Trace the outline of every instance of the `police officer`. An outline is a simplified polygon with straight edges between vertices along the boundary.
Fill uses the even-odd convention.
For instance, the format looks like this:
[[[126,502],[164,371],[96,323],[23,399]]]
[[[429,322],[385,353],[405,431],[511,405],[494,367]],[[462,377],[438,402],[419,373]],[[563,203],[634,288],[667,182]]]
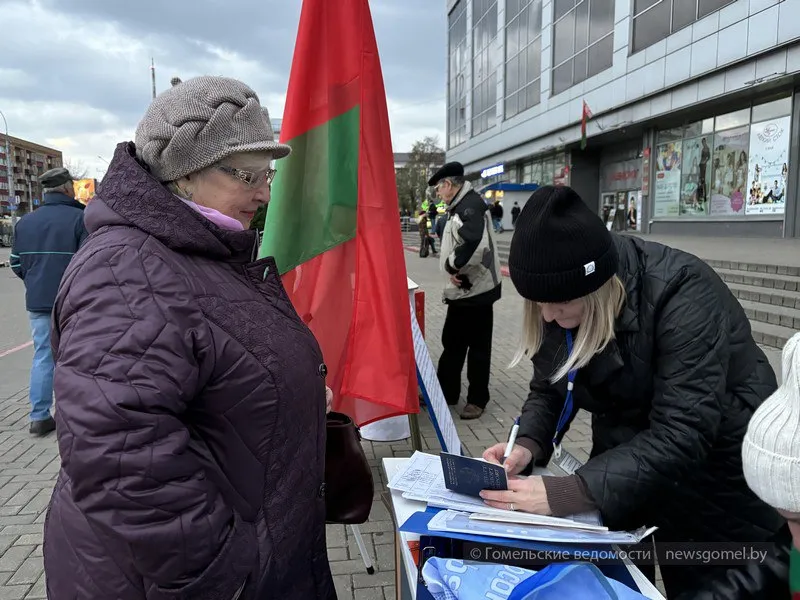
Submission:
[[[478,419],[483,413],[489,400],[490,361],[493,325],[493,305],[501,296],[501,281],[500,264],[487,207],[480,196],[464,178],[464,166],[457,162],[445,164],[428,182],[446,207],[446,221],[440,247],[440,266],[446,277],[443,298],[448,307],[442,338],[443,350],[438,367],[438,376],[446,401],[451,405],[458,404],[461,387],[461,373],[466,359],[469,386],[465,406],[461,413],[461,419]]]

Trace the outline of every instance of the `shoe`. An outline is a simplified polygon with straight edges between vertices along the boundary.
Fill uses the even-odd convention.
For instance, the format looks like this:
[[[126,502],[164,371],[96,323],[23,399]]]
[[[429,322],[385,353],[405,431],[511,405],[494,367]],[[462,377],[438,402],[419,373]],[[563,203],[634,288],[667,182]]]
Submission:
[[[30,427],[30,433],[34,435],[40,436],[44,436],[48,434],[56,429],[56,423],[52,417],[47,417],[49,418],[39,421],[35,421],[31,422]]]
[[[473,404],[467,404],[462,411],[460,416],[462,420],[472,420],[480,418],[485,410]]]

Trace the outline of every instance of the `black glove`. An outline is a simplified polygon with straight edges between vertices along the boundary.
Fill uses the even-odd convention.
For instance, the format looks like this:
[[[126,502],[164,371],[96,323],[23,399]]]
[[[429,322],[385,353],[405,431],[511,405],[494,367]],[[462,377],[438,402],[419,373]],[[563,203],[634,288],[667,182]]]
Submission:
[[[461,283],[461,289],[468,291],[473,287],[469,279],[466,275],[458,274],[460,275],[456,275],[456,279],[458,279]]]

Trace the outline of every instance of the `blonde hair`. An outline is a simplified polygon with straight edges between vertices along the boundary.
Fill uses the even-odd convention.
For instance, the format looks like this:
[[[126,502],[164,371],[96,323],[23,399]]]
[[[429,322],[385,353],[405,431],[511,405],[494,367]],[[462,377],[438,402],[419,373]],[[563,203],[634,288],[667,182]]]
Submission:
[[[622,281],[615,275],[599,289],[581,299],[585,304],[584,311],[572,351],[566,362],[552,376],[551,381],[556,382],[565,377],[570,371],[585,367],[595,355],[603,351],[615,337],[615,322],[623,307],[626,299],[626,292]],[[530,359],[539,352],[543,339],[544,323],[539,305],[535,302],[526,300],[523,311],[523,330],[519,347],[509,367],[515,366],[525,358]]]

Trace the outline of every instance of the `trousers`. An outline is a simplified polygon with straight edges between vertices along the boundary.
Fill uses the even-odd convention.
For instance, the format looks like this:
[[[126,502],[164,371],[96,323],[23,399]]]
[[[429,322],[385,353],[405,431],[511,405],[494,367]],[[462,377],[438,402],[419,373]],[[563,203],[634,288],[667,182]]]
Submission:
[[[30,378],[31,421],[42,421],[49,418],[53,400],[53,388],[54,362],[52,354],[50,332],[51,317],[50,313],[39,313],[29,312],[29,318],[33,340],[34,352]]]
[[[468,386],[467,403],[485,408],[489,400],[490,365],[493,327],[493,305],[460,305],[456,303],[448,305],[442,336],[443,351],[438,364],[437,374],[447,404],[454,405],[458,403],[461,390],[461,376],[466,360]]]

